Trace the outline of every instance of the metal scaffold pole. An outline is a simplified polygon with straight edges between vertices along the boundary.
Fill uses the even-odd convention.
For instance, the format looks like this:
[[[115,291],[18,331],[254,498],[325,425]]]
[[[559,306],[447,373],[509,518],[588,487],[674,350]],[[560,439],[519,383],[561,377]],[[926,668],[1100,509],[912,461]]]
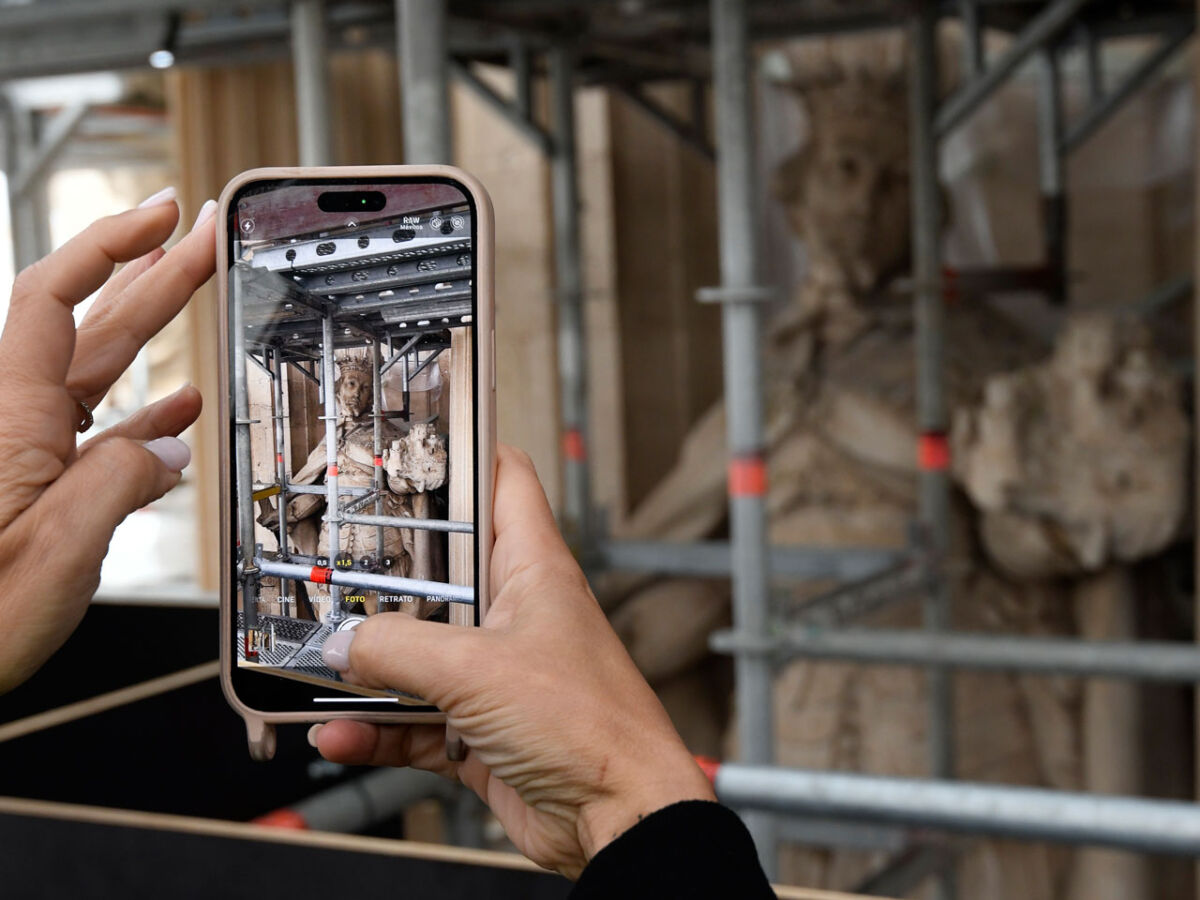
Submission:
[[[300,166],[328,165],[332,162],[331,139],[333,129],[329,116],[329,94],[327,68],[325,8],[324,0],[294,0],[292,7],[292,44],[295,75]]]
[[[591,536],[591,503],[587,453],[588,442],[586,329],[584,317],[578,191],[575,148],[574,65],[571,50],[560,46],[550,50],[548,61],[555,140],[551,157],[557,302],[557,341],[561,403],[565,498],[561,523],[568,540],[577,553],[586,553]]]
[[[332,566],[340,552],[340,527],[337,454],[338,444],[334,326],[332,312],[326,312],[322,320],[322,345],[321,385],[323,400],[327,467],[325,480],[328,545],[328,558]],[[331,580],[328,584],[330,599],[330,611],[326,621],[334,627],[346,617],[341,605],[341,587]]]
[[[232,339],[230,349],[230,364],[233,383],[235,424],[234,439],[234,457],[236,484],[237,539],[241,552],[241,568],[242,606],[246,634],[258,627],[259,570],[255,564],[255,527],[252,496],[253,472],[251,453],[251,421],[249,408],[245,328],[242,303],[232,303],[230,307]],[[240,268],[234,267],[230,273],[230,297],[241,297],[239,281],[242,277]],[[282,506],[287,496],[280,494],[281,517],[286,513]]]
[[[1038,50],[1035,57],[1038,77],[1037,90],[1039,177],[1043,215],[1045,264],[1054,274],[1053,301],[1060,303],[1066,302],[1067,270],[1067,205],[1063,146],[1063,111],[1058,60],[1052,44]]]
[[[766,636],[768,625],[768,561],[765,504],[763,382],[760,352],[760,310],[763,291],[759,285],[757,177],[753,133],[754,121],[746,5],[744,0],[711,0],[721,287],[701,296],[722,301],[724,377],[727,418],[734,627],[748,639]],[[741,758],[746,764],[769,765],[773,760],[772,667],[766,656],[742,653],[735,657],[737,731]],[[767,874],[773,878],[778,868],[775,819],[751,812],[745,817]]]
[[[913,204],[912,209],[914,278],[915,286],[916,392],[919,439],[920,486],[918,515],[931,551],[932,564],[927,574],[923,616],[925,630],[935,634],[945,631],[950,625],[950,595],[939,565],[949,545],[949,492],[944,350],[944,310],[941,277],[941,209],[936,121],[938,91],[937,8],[933,0],[924,0],[915,8],[910,25],[911,68],[910,75],[910,127]],[[928,715],[928,747],[931,775],[936,778],[954,777],[954,731],[953,686],[950,672],[940,666],[927,667]],[[941,873],[938,882],[938,900],[949,900],[956,895],[956,879],[952,870]]]
[[[279,487],[277,537],[279,544],[279,560],[287,562],[289,554],[287,525],[288,477],[288,468],[285,458],[286,451],[284,397],[284,384],[286,380],[286,365],[279,350],[275,350],[269,358],[273,359],[272,376],[272,387],[273,407],[272,414],[277,483]],[[281,615],[291,615],[291,603],[288,599],[288,582],[281,578],[279,593]]]
[[[445,0],[396,0],[403,123],[404,159],[405,164],[447,164],[451,162],[451,141],[449,111],[447,35],[447,17]]]

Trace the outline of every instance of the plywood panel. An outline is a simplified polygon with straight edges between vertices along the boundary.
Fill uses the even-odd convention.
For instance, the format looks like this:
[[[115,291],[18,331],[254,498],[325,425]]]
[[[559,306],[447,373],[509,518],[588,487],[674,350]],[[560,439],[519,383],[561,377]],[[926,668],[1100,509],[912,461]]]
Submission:
[[[538,149],[468,90],[457,85],[452,92],[452,117],[456,164],[478,176],[493,199],[496,219],[496,331],[498,440],[522,447],[531,455],[555,509],[561,494],[561,466],[558,447],[558,391],[554,327],[552,243],[548,165]],[[480,66],[477,73],[502,94],[511,90],[509,75],[501,70]]]
[[[624,392],[624,448],[627,501],[635,506],[672,467],[685,434],[719,394],[722,385],[719,310],[695,303],[695,289],[718,282],[714,167],[624,98],[614,97],[610,105],[616,271],[621,341],[620,377]],[[663,105],[682,111],[689,105],[685,88],[670,85],[657,89],[654,95]]]

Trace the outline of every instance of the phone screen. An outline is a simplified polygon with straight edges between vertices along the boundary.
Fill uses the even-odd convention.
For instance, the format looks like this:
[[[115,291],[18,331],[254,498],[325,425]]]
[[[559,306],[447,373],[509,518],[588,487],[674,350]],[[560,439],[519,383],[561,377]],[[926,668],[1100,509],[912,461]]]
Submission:
[[[377,180],[272,180],[247,183],[233,197],[228,210],[230,402],[232,580],[233,687],[243,701],[260,710],[431,709],[420,697],[348,683],[322,662],[321,646],[332,633],[357,627],[368,616],[391,613],[462,624],[477,624],[476,567],[476,332],[475,209],[470,193],[451,179],[397,178]]]

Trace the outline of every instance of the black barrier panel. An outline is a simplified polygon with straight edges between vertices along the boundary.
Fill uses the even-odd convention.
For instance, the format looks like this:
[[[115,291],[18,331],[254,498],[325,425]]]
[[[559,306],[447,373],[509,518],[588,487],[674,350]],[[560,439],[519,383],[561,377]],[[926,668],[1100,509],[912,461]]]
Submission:
[[[278,754],[270,763],[254,763],[248,755],[244,723],[228,706],[216,677],[6,742],[0,742],[0,795],[243,821],[247,821],[369,770],[321,765],[317,752],[306,744],[304,726],[280,727]],[[217,610],[95,606],[66,645],[28,682],[0,699],[0,722],[7,722],[217,659]],[[378,836],[401,837],[399,820],[381,824]]]
[[[336,898],[427,900],[561,900],[569,894],[570,882],[553,874],[316,847],[55,819],[0,814],[0,894],[8,900],[36,900],[68,897],[72,900],[149,898],[247,900],[270,898],[329,900]]]

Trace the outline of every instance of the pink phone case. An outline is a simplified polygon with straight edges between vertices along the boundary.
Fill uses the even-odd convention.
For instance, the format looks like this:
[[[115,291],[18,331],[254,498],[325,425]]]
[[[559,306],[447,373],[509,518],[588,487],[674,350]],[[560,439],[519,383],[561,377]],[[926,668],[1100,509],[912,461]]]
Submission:
[[[494,216],[491,201],[483,186],[471,175],[453,166],[290,167],[253,169],[237,175],[224,188],[218,204],[217,265],[220,355],[219,415],[222,423],[230,421],[230,399],[228,289],[228,206],[237,189],[249,182],[267,179],[320,178],[328,179],[409,177],[452,178],[470,192],[476,208],[476,313],[477,380],[473,392],[479,424],[476,452],[478,478],[475,487],[479,498],[480,520],[475,524],[479,563],[476,574],[480,621],[488,613],[490,560],[493,536],[491,511],[495,470],[494,284]],[[333,711],[320,714],[305,711],[268,713],[250,708],[234,694],[231,677],[231,611],[234,562],[228,537],[232,528],[230,503],[231,467],[229,440],[222,440],[220,455],[221,525],[220,558],[221,580],[220,598],[221,618],[220,633],[221,685],[228,702],[245,720],[251,757],[260,761],[272,758],[276,748],[275,723],[320,722],[343,718],[389,724],[445,722],[443,713]],[[452,759],[461,759],[466,751],[453,729],[447,725],[447,755]],[[451,623],[473,626],[472,608],[451,603]]]

